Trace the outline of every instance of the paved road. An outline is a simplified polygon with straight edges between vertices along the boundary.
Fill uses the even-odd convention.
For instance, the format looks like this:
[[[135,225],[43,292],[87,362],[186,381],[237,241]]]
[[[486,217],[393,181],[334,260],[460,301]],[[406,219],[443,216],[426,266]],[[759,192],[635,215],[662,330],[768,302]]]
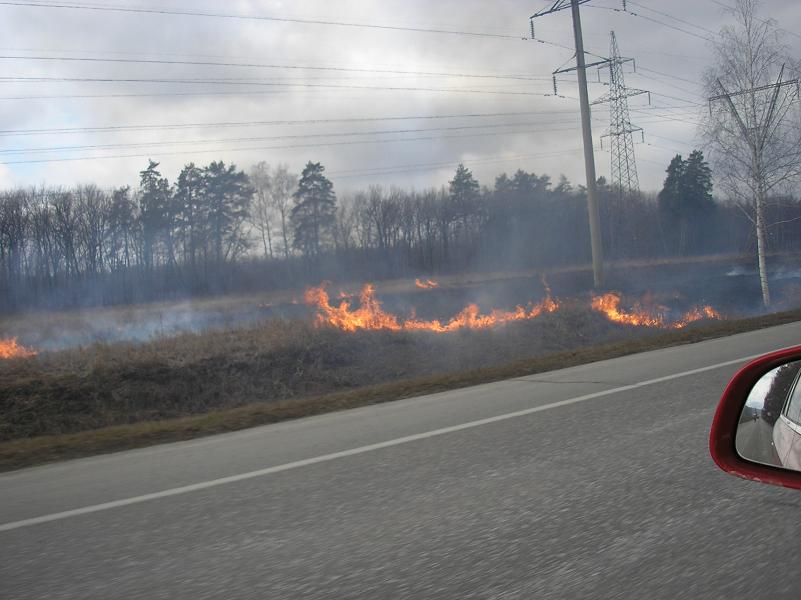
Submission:
[[[801,572],[793,566],[798,550],[799,492],[742,481],[719,472],[708,457],[707,438],[712,412],[725,383],[746,357],[801,342],[801,323],[450,392],[187,442],[69,462],[0,475],[0,598],[115,598],[257,598],[261,599],[512,598],[798,598],[801,594]]]
[[[739,455],[753,461],[775,466],[781,466],[781,461],[776,453],[773,441],[773,426],[763,419],[750,420],[742,422],[738,425],[736,440],[736,448]]]

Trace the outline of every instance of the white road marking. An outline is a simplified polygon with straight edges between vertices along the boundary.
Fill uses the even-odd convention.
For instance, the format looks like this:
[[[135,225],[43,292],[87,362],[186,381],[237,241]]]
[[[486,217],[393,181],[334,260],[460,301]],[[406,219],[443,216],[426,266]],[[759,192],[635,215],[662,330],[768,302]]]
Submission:
[[[543,411],[578,403],[713,370],[755,359],[763,354],[753,355],[656,378],[517,411],[432,430],[381,442],[243,473],[127,498],[2,524],[0,524],[0,532],[7,531],[69,518],[197,491],[286,471],[426,439],[529,415]]]

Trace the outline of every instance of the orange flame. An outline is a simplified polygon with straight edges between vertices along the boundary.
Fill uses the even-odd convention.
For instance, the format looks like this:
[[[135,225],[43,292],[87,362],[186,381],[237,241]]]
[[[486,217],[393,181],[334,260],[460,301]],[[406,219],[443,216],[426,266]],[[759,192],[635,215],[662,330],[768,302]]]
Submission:
[[[695,307],[688,311],[681,320],[673,324],[673,328],[680,329],[694,322],[705,319],[718,320],[722,320],[724,317],[712,307],[707,305],[702,307]]]
[[[618,323],[637,326],[673,329],[681,329],[694,322],[704,319],[722,319],[722,315],[710,306],[694,307],[676,322],[669,322],[664,314],[668,310],[664,307],[646,308],[639,303],[634,303],[629,311],[621,310],[621,294],[614,292],[610,292],[599,296],[593,296],[591,305],[593,309],[604,314],[609,320]]]
[[[328,325],[349,332],[363,329],[367,330],[416,331],[430,331],[438,333],[452,332],[461,329],[486,329],[514,321],[532,319],[544,313],[550,313],[558,310],[559,304],[549,296],[536,304],[530,304],[526,307],[518,306],[510,311],[495,309],[488,314],[481,314],[477,304],[470,304],[445,323],[439,320],[421,320],[414,317],[404,320],[393,314],[384,311],[380,302],[375,297],[374,287],[370,284],[365,284],[360,295],[360,304],[358,308],[351,308],[351,303],[343,299],[338,306],[331,306],[329,295],[322,286],[308,288],[305,295],[305,303],[317,309],[316,321],[317,325]]]
[[[16,338],[9,338],[7,339],[0,339],[0,359],[23,358],[27,358],[35,356],[36,352],[25,347],[19,344],[18,343]]]
[[[415,283],[416,287],[423,289],[433,289],[439,287],[438,282],[430,279],[425,280],[415,279]]]

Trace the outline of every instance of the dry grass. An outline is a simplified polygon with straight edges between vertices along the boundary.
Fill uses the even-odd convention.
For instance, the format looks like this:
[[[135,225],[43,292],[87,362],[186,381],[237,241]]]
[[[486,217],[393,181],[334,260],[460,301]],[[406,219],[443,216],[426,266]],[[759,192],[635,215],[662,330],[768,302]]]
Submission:
[[[78,351],[44,354],[34,359],[0,363],[0,471],[44,462],[180,440],[503,379],[684,343],[801,320],[801,310],[705,325],[668,333],[620,327],[577,305],[566,309],[539,319],[491,331],[446,334],[367,332],[349,334],[327,329],[316,329],[300,321],[273,321],[251,329],[183,336],[142,345],[100,345]]]
[[[269,320],[251,328],[191,334],[139,344],[98,344],[82,349],[42,354],[36,358],[0,362],[0,441],[74,432],[145,421],[178,418],[256,403],[272,403],[375,385],[397,380],[493,366],[524,356],[530,356],[623,337],[628,331],[583,308],[571,307],[532,322],[492,331],[467,331],[444,335],[429,333],[358,332],[350,334],[328,328],[320,329],[303,320]]]

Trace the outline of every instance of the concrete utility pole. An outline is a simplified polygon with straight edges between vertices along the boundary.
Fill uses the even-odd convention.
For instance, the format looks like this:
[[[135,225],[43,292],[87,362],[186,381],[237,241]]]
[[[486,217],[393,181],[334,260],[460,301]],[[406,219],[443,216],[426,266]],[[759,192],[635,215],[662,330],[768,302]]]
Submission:
[[[576,67],[578,78],[581,116],[587,192],[590,235],[594,283],[595,287],[603,286],[603,254],[599,210],[597,199],[596,180],[589,99],[587,87],[585,54],[583,43],[579,6],[590,0],[556,0],[550,8],[537,12],[530,19],[547,15],[571,7],[575,42],[576,56]]]

